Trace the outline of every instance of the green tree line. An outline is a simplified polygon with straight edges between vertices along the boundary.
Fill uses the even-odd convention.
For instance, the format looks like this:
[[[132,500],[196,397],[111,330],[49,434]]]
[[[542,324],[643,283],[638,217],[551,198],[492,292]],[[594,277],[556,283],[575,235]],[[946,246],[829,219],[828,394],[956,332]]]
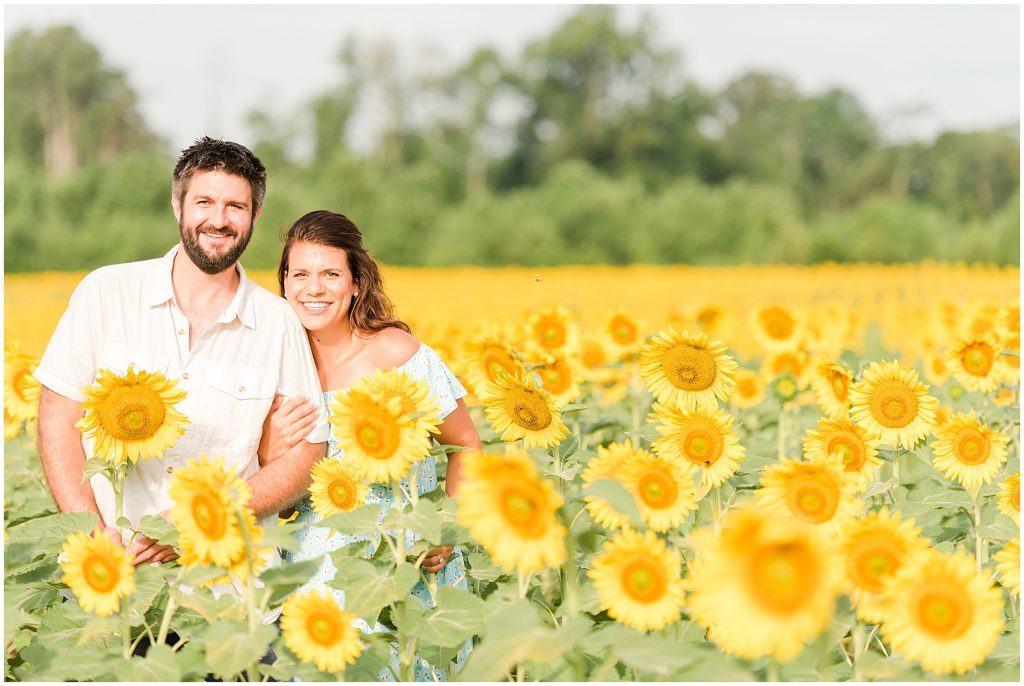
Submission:
[[[661,44],[651,16],[625,27],[612,6],[583,6],[549,35],[530,43],[511,59],[486,46],[449,71],[402,72],[394,45],[342,40],[331,86],[293,112],[251,111],[249,136],[231,136],[253,147],[269,169],[267,205],[244,262],[252,268],[270,268],[277,263],[281,233],[306,210],[325,208],[346,213],[362,228],[375,255],[386,263],[424,265],[522,265],[661,263],[713,264],[842,261],[899,262],[929,258],[1019,264],[1019,142],[1014,129],[944,132],[929,142],[890,142],[854,94],[841,88],[804,93],[785,75],[752,71],[712,89],[688,78],[682,54]],[[169,202],[170,172],[176,153],[148,128],[124,74],[106,64],[99,50],[68,25],[37,31],[23,30],[7,39],[5,50],[5,270],[83,269],[162,254],[174,237]],[[354,151],[348,139],[353,116],[371,96],[381,103],[374,143]]]

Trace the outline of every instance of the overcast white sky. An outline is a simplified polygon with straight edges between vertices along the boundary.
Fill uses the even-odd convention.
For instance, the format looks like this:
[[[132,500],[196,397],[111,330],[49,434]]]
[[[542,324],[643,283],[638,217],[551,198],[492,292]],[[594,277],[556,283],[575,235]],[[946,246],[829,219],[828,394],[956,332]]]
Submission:
[[[529,41],[546,36],[577,9],[571,5],[325,5],[50,5],[6,4],[4,12],[5,38],[21,28],[70,23],[99,47],[107,63],[124,70],[139,95],[142,112],[151,127],[168,139],[174,154],[202,134],[247,141],[244,114],[257,106],[279,114],[291,112],[338,80],[335,55],[346,34],[368,41],[391,39],[413,63],[432,53],[443,68],[463,61],[477,47],[489,45],[514,58]],[[1020,110],[1020,8],[1015,5],[621,5],[618,10],[623,23],[631,28],[644,10],[657,17],[657,41],[682,51],[687,74],[703,85],[714,89],[750,69],[773,70],[791,77],[804,92],[816,92],[835,85],[851,90],[892,135],[926,138],[945,128],[972,129],[1017,123]],[[924,112],[911,117],[898,114],[924,106]]]

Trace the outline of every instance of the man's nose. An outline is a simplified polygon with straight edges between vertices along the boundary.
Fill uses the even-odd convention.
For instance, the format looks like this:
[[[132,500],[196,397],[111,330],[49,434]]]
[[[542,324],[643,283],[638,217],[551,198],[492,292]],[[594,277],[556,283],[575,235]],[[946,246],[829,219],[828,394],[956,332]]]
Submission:
[[[228,224],[228,214],[226,206],[222,205],[215,205],[211,221],[216,228],[225,228]]]

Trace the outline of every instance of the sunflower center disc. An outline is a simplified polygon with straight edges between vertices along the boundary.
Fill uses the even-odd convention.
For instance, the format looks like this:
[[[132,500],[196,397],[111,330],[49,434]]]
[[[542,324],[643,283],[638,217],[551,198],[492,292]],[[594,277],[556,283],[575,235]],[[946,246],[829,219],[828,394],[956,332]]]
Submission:
[[[819,524],[831,520],[838,508],[839,494],[838,485],[827,475],[823,473],[797,475],[792,477],[786,487],[785,498],[791,511],[802,519],[814,524]]]
[[[636,560],[627,564],[622,573],[624,591],[634,600],[644,603],[655,602],[663,597],[667,586],[664,572],[648,560]]]
[[[26,369],[20,369],[15,373],[11,383],[13,389],[19,400],[25,402],[29,402],[25,395],[25,391],[29,385],[26,380],[30,376],[30,372]]]
[[[950,588],[932,589],[921,594],[917,607],[918,611],[917,616],[921,629],[940,639],[951,640],[961,636],[969,628],[973,614],[973,608],[969,599],[960,589]]]
[[[569,375],[557,364],[552,367],[545,367],[541,369],[542,374],[546,390],[556,396],[568,390],[570,383]]]
[[[561,326],[557,325],[546,325],[541,332],[541,341],[544,346],[550,349],[559,347],[565,342],[565,333]]]
[[[879,533],[866,536],[855,544],[849,555],[851,577],[860,588],[872,593],[881,593],[884,579],[899,569],[902,552],[899,545],[891,536]]]
[[[766,609],[781,615],[789,615],[799,609],[815,591],[817,584],[817,570],[811,553],[801,544],[789,543],[763,547],[754,553],[749,571],[754,596]]]
[[[890,381],[881,383],[877,390],[872,396],[870,403],[874,418],[883,426],[889,428],[901,428],[906,426],[914,420],[918,413],[918,401],[916,395],[904,384]]]
[[[221,504],[207,494],[199,494],[193,498],[192,509],[193,519],[197,527],[209,539],[221,539],[226,531],[226,514]]]
[[[983,377],[988,375],[993,366],[994,358],[994,353],[988,345],[976,344],[969,347],[962,356],[965,371],[975,376]]]
[[[510,486],[505,489],[500,500],[501,510],[505,520],[523,536],[530,538],[537,537],[543,533],[543,529],[538,505],[532,493],[524,492],[519,486]]]
[[[115,387],[104,400],[98,410],[99,419],[105,431],[116,439],[131,441],[145,440],[153,436],[164,422],[165,416],[165,407],[159,395],[148,387],[137,385]]]
[[[683,454],[690,461],[703,467],[707,467],[716,462],[721,455],[722,449],[721,441],[717,437],[706,430],[695,430],[685,436],[683,442]]]
[[[639,492],[646,505],[653,509],[665,509],[670,507],[675,503],[677,492],[675,484],[668,475],[660,472],[644,474],[639,481]]]
[[[762,322],[766,331],[771,338],[782,340],[789,338],[792,333],[794,325],[792,318],[785,312],[777,308],[769,308],[762,316]]]
[[[866,459],[866,455],[864,450],[856,444],[851,436],[843,434],[833,437],[828,444],[827,450],[830,454],[835,453],[839,454],[842,459],[846,473],[859,471],[864,464]]]
[[[846,402],[848,395],[849,384],[847,376],[837,373],[833,373],[830,377],[830,385],[837,399],[841,402]]]
[[[506,373],[513,374],[515,370],[512,360],[504,353],[496,349],[493,349],[484,355],[483,365],[490,381],[492,382],[496,381],[501,373]]]
[[[363,417],[356,425],[354,434],[361,450],[373,459],[386,460],[392,457],[399,444],[398,428],[393,418]]]
[[[505,402],[507,411],[515,423],[526,429],[536,431],[546,429],[553,421],[552,415],[543,398],[538,394],[533,393],[526,389],[514,388],[507,393]]]
[[[345,510],[350,509],[354,503],[355,495],[353,486],[349,481],[337,480],[330,484],[328,491],[329,497],[334,505],[340,509]]]
[[[111,561],[104,556],[94,555],[86,560],[82,568],[85,581],[93,591],[103,593],[110,592],[116,586],[118,579],[117,572]]]
[[[705,350],[686,344],[674,346],[663,355],[662,367],[666,377],[673,386],[688,391],[700,391],[711,387],[715,380],[717,373],[717,365],[713,356]]]
[[[321,645],[328,646],[332,646],[337,642],[340,632],[340,627],[336,618],[321,612],[311,613],[307,621],[307,628],[310,638],[315,642]]]
[[[982,464],[986,461],[989,455],[989,446],[988,442],[984,436],[978,432],[972,429],[967,429],[958,438],[957,443],[956,456],[961,463],[972,466]]]
[[[636,328],[627,322],[620,321],[614,326],[613,330],[615,339],[620,345],[626,345],[633,342],[636,336]]]

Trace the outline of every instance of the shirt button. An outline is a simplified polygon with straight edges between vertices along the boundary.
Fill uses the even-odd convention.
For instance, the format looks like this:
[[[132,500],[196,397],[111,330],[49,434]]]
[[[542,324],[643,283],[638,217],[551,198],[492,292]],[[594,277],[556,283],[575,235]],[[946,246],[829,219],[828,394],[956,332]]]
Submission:
[[[239,386],[238,389],[239,392],[243,392],[245,391],[245,387],[243,386]]]
[[[170,466],[169,465],[166,469],[166,471],[168,474],[172,474],[174,470],[174,468]]]
[[[178,335],[184,335],[184,329],[179,329],[178,331]]]
[[[187,371],[182,374],[182,378],[186,380],[190,379],[189,378],[189,375]]]

